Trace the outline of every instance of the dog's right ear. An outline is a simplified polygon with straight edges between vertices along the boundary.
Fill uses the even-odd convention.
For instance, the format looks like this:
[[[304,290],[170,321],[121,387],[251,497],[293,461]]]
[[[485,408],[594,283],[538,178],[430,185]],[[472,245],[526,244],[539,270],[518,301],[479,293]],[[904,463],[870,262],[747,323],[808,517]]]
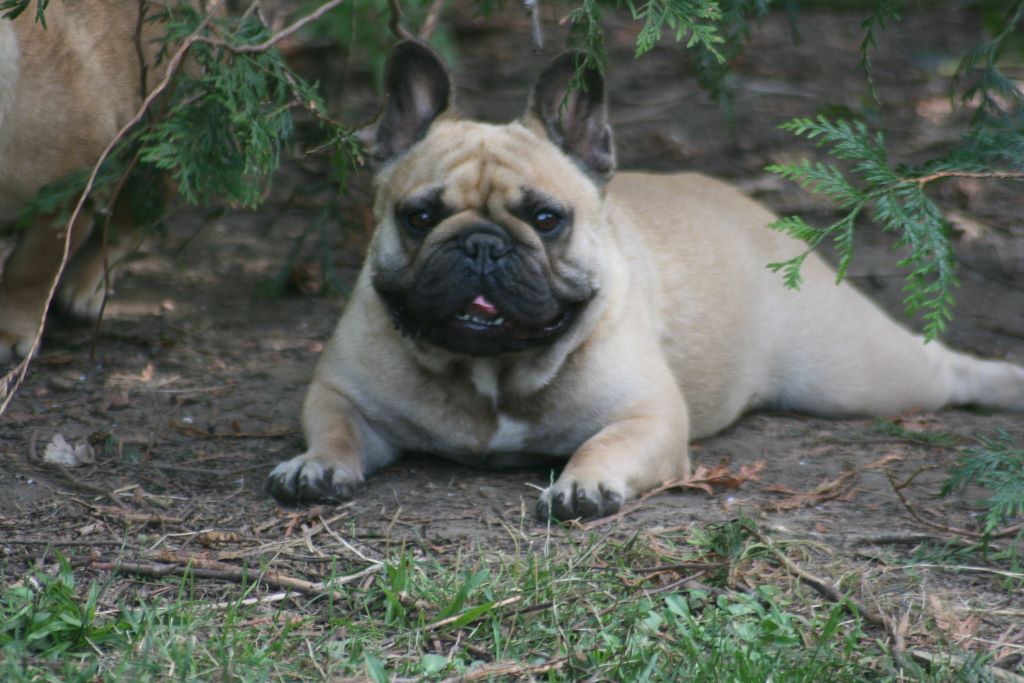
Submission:
[[[378,164],[384,164],[400,155],[425,136],[432,123],[439,117],[453,110],[453,84],[449,72],[438,54],[425,44],[414,40],[406,40],[395,45],[389,56],[385,70],[385,100],[383,110],[376,123],[361,132],[360,137],[369,143],[372,160]]]

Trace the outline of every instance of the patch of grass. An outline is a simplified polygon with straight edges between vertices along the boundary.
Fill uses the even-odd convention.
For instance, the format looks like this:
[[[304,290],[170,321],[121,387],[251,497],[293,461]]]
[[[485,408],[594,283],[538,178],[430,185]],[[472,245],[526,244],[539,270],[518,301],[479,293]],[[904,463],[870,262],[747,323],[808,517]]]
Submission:
[[[112,585],[92,581],[81,587],[69,563],[61,558],[52,573],[36,573],[0,591],[0,681],[309,680],[440,680],[472,673],[473,680],[732,681],[867,681],[899,678],[892,659],[843,604],[811,603],[771,581],[779,576],[767,553],[759,552],[753,522],[743,519],[725,524],[665,533],[640,533],[629,538],[570,532],[552,541],[550,552],[518,551],[505,554],[438,556],[407,548],[392,552],[371,581],[338,585],[328,597],[246,605],[241,599],[257,593],[257,585],[235,590],[236,598],[224,606],[199,597],[212,587],[186,578],[159,591],[166,597],[112,605],[107,597]],[[956,680],[949,670],[935,671],[916,680]]]

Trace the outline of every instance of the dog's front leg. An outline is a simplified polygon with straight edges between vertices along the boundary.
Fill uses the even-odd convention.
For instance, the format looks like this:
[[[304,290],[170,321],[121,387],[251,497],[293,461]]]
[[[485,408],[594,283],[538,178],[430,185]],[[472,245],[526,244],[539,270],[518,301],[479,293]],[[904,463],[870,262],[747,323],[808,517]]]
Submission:
[[[680,397],[678,403],[637,405],[626,415],[606,426],[585,442],[570,459],[557,481],[540,495],[536,510],[541,519],[552,517],[563,520],[581,517],[588,518],[605,516],[616,512],[624,501],[689,471],[687,448],[688,422],[685,404]]]
[[[272,495],[283,503],[337,502],[350,499],[371,472],[395,460],[399,452],[378,435],[339,388],[316,378],[311,385],[304,402],[302,419],[307,445],[306,452],[280,464],[271,471],[267,485]]]

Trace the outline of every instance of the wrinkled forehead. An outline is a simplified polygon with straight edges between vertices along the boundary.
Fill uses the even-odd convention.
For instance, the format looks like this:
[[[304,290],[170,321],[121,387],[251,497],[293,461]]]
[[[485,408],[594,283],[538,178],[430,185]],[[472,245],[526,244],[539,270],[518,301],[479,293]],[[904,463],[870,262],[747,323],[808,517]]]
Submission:
[[[443,121],[434,125],[429,134],[391,168],[384,183],[395,198],[407,197],[434,188],[442,189],[442,197],[445,202],[464,208],[507,206],[520,200],[524,191],[542,188],[546,194],[573,196],[597,191],[584,173],[545,138],[541,138],[520,124],[494,125],[475,122]]]

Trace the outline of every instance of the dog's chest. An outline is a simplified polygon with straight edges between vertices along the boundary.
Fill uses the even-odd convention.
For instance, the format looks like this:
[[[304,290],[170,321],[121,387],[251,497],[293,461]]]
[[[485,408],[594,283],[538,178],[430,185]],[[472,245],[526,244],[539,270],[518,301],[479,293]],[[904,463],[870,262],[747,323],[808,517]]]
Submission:
[[[393,412],[390,419],[382,415],[380,421],[389,433],[388,438],[402,449],[428,451],[465,463],[498,467],[530,465],[537,462],[537,456],[562,458],[570,456],[594,430],[572,419],[565,419],[543,408],[543,398],[537,397],[528,401],[510,401],[500,369],[485,359],[467,363],[458,374],[449,375],[444,383],[443,397],[436,394],[433,400],[420,401],[417,409],[401,410],[401,417]],[[418,420],[410,421],[411,415],[417,415]],[[430,405],[431,409],[424,411],[425,405]]]

